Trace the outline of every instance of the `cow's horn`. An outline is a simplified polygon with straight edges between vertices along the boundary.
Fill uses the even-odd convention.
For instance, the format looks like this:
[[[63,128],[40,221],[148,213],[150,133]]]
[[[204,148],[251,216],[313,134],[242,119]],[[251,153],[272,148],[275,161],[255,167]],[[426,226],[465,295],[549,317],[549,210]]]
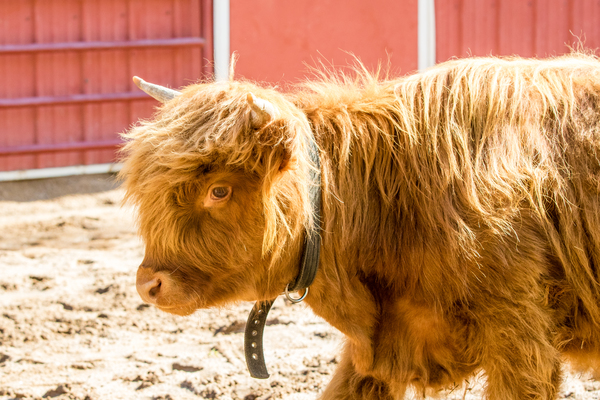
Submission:
[[[140,78],[134,75],[133,79],[134,83],[143,91],[154,98],[164,103],[180,95],[181,92],[161,86],[147,82]]]
[[[266,100],[257,97],[249,92],[247,96],[247,100],[251,108],[251,122],[253,127],[258,129],[262,127],[272,120],[278,117],[279,113],[276,107],[272,104]]]

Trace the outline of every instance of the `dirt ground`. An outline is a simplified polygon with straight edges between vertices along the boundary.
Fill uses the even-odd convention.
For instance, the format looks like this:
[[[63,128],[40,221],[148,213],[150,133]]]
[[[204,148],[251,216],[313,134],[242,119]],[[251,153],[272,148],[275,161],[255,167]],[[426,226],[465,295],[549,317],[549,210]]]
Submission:
[[[343,340],[342,335],[302,305],[293,305],[279,299],[271,312],[265,336],[266,360],[272,376],[266,380],[254,380],[247,374],[243,354],[243,329],[251,304],[245,303],[226,309],[202,310],[189,317],[170,316],[142,303],[135,290],[135,271],[143,256],[143,247],[136,235],[131,209],[120,205],[123,193],[110,175],[0,183],[0,399],[36,399],[41,398],[93,400],[108,399],[236,399],[253,400],[279,399],[300,400],[317,398],[329,381],[339,359],[338,353]],[[568,374],[560,398],[565,399],[600,399],[600,384],[586,376]],[[475,379],[467,385],[437,394],[442,399],[476,399],[481,397],[481,382]]]

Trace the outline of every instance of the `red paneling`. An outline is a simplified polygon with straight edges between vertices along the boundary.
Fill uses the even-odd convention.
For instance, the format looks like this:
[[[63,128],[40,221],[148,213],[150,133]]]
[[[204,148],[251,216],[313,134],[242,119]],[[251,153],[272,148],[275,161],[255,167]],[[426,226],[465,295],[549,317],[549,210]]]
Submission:
[[[586,48],[593,49],[600,47],[600,29],[597,24],[600,19],[600,1],[596,0],[436,0],[436,19],[437,61],[443,61],[453,57],[496,55],[517,55],[525,57],[543,57],[568,53],[571,47],[577,47],[580,38]]]
[[[211,0],[0,0],[0,170],[8,170],[112,162],[115,153],[110,144],[118,141],[118,134],[140,118],[150,117],[156,104],[154,100],[139,96],[131,77],[135,74],[174,88],[188,84],[210,72],[213,46],[204,46],[212,40]]]
[[[386,65],[389,57],[395,73],[407,73],[417,69],[417,0],[347,0],[343,2],[328,0],[283,1],[279,0],[230,0],[231,24],[231,50],[239,53],[239,60],[236,66],[236,74],[253,80],[275,82],[281,81],[292,82],[308,75],[306,64],[313,66],[320,60],[339,66],[347,66],[354,60],[348,52],[357,55],[369,69],[375,69],[380,62]]]
[[[126,92],[131,90],[128,80],[130,73],[128,66],[129,51],[116,49],[82,53],[81,66],[86,75],[83,82],[84,94],[101,93],[115,93]],[[82,25],[83,29],[81,41],[86,42],[125,42],[131,39],[128,34],[129,18],[128,2],[114,0],[88,1],[82,3]],[[114,139],[116,133],[129,123],[129,101],[117,101],[95,104],[86,104],[82,106],[82,118],[84,122],[84,140],[89,142]],[[85,151],[83,163],[92,164],[106,162],[112,158],[112,151],[108,150]]]
[[[154,101],[138,97],[130,76],[135,75],[173,87],[189,84],[210,72],[212,55],[212,0],[0,0],[0,170],[7,170],[109,162],[114,158],[114,151],[106,149],[128,125],[153,113]],[[348,0],[341,2],[334,0],[283,1],[279,0],[231,0],[231,50],[240,54],[235,74],[254,80],[273,82],[293,82],[311,74],[306,65],[315,66],[321,59],[326,65],[345,66],[353,63],[353,53],[371,70],[389,59],[393,74],[413,72],[417,67],[417,0]],[[472,55],[498,55],[545,56],[565,53],[581,39],[586,48],[600,48],[600,0],[436,0],[437,61]],[[96,149],[89,149],[85,142],[102,145]],[[39,153],[41,146],[47,146],[48,151]],[[179,42],[168,41],[175,38],[184,38]]]
[[[463,33],[462,29],[463,23],[463,0],[445,0],[435,2],[436,32],[436,56],[437,60],[444,60],[453,55],[458,55],[462,53],[463,39]]]
[[[7,98],[15,98],[35,95],[34,79],[23,79],[23,77],[34,77],[34,56],[27,54],[11,54],[0,58],[0,97]],[[33,11],[33,0],[16,2],[12,1],[0,1],[0,45],[13,43],[18,44],[30,43],[34,40]],[[35,140],[35,128],[36,114],[34,109],[0,109],[0,147],[30,144]],[[22,156],[16,156],[0,157],[0,170],[28,168],[35,161],[35,157],[30,155]]]
[[[596,0],[571,0],[572,5],[571,20],[570,19],[571,30],[575,36],[579,37],[585,46],[585,47],[595,49],[600,47],[600,28],[599,24],[600,18],[600,1]]]
[[[470,49],[475,54],[485,54],[491,51],[490,45],[498,44],[497,28],[498,20],[497,16],[498,14],[501,0],[466,0],[460,9],[464,12],[465,21],[461,23],[462,33],[462,38],[481,37],[486,37],[487,41],[481,41],[474,43]],[[469,23],[474,20],[478,20],[477,24]]]
[[[81,79],[81,70],[77,67],[79,55],[73,51],[44,53],[35,56],[35,68],[36,96],[63,96],[70,93],[78,93]],[[75,0],[53,0],[34,3],[35,38],[37,42],[47,43],[79,41],[80,15],[79,1]],[[44,144],[81,141],[82,128],[79,107],[75,105],[39,106],[36,117],[38,122],[37,143]],[[81,153],[73,152],[66,152],[61,154],[39,155],[36,167],[40,168],[67,165],[77,165],[82,163]]]
[[[536,46],[536,53],[544,55],[554,55],[569,51],[565,44],[571,45],[576,39],[571,32],[573,25],[572,13],[574,5],[580,0],[575,1],[569,0],[555,0],[550,8],[546,4],[538,2],[536,10],[535,40]]]

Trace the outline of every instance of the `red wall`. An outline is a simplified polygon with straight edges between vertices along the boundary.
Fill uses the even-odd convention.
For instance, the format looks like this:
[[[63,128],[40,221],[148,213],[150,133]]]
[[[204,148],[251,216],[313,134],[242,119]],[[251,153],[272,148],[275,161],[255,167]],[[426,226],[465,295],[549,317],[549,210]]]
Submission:
[[[254,80],[272,82],[293,82],[308,75],[304,62],[314,67],[319,59],[330,62],[339,67],[352,63],[352,57],[343,50],[355,53],[371,70],[381,61],[386,62],[389,54],[393,73],[398,74],[413,72],[417,67],[417,0],[348,0],[344,1],[326,0],[283,1],[279,0],[231,0],[231,49],[240,55],[235,74]],[[587,50],[600,48],[600,0],[436,0],[436,50],[438,63],[453,57],[517,54],[526,57],[542,57],[566,53],[570,51],[568,46],[576,46],[581,41]]]
[[[370,70],[376,68],[379,62],[387,63],[388,55],[395,74],[415,71],[417,67],[417,0],[299,0],[231,0],[231,50],[240,54],[235,74],[252,80],[274,82],[294,82],[307,75],[307,68],[304,63],[315,66],[318,60],[330,62],[337,66],[346,66],[354,60],[347,52],[355,53]]]
[[[543,57],[568,53],[568,46],[576,46],[580,39],[586,48],[593,49],[600,47],[600,1],[596,0],[436,0],[436,26],[437,58],[438,62],[454,57],[497,55],[519,55],[525,57]]]

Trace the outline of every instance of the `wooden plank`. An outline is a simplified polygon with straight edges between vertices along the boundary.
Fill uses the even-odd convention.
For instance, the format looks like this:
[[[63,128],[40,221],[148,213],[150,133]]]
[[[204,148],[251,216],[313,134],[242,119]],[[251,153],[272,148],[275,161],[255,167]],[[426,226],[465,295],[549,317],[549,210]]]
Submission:
[[[476,56],[488,56],[493,54],[498,47],[499,34],[498,19],[498,14],[499,0],[468,0],[469,4],[468,8],[471,10],[470,15],[465,15],[465,19],[474,25],[473,36],[467,39],[468,42],[473,43],[471,47],[471,55]]]
[[[596,49],[600,48],[600,28],[598,22],[600,19],[600,0],[572,0],[571,6],[572,8],[572,14],[571,31],[573,32],[574,42],[578,42],[589,49]]]
[[[70,151],[75,150],[83,150],[108,148],[112,149],[117,147],[123,143],[119,140],[105,141],[89,141],[71,142],[51,144],[37,144],[18,146],[12,146],[0,147],[0,155],[30,154],[43,153],[53,153]]]
[[[66,96],[70,94],[78,94],[82,92],[81,59],[78,53],[70,51],[62,53],[38,53],[37,73],[38,95],[49,96]],[[79,41],[81,36],[81,9],[79,0],[55,0],[47,2],[36,2],[36,21],[40,42],[57,43],[64,42]],[[38,117],[43,128],[38,131],[37,143],[43,144],[77,142],[83,140],[82,119],[82,110],[79,105],[71,104],[48,107],[40,107]],[[82,153],[76,151],[57,154],[38,155],[38,167],[43,168],[76,165],[83,163]]]
[[[562,54],[569,51],[568,46],[572,45],[574,37],[570,33],[571,28],[570,24],[572,9],[572,5],[570,0],[546,0],[544,6],[538,7],[536,17],[536,55],[540,57],[544,57]]]
[[[132,95],[130,87],[125,84],[128,77],[127,63],[128,55],[127,46],[120,46],[112,49],[99,52],[87,51],[83,53],[83,67],[86,84],[85,91],[91,95],[113,96],[119,93]],[[127,3],[116,0],[110,0],[99,2],[85,2],[85,20],[86,30],[85,39],[90,41],[121,43],[127,43],[127,34],[128,12]],[[123,113],[128,107],[127,103],[120,101],[88,103],[83,107],[84,133],[85,141],[98,142],[104,141],[109,142],[119,140],[118,133],[126,128],[130,121],[127,116],[123,119]],[[85,164],[94,164],[111,162],[115,159],[114,151],[104,149],[102,150],[85,151],[83,155]],[[141,95],[139,91],[134,95]]]
[[[208,76],[212,80],[214,71],[213,70],[213,28],[212,17],[213,13],[212,6],[212,0],[203,0],[199,1],[195,0],[189,0],[190,2],[191,9],[190,13],[194,16],[199,15],[199,18],[192,20],[200,21],[200,26],[194,29],[193,32],[206,39],[206,45],[202,47],[201,58],[201,66],[204,77],[208,79]]]
[[[4,45],[0,46],[0,55],[6,54],[21,53],[61,52],[70,51],[86,51],[114,49],[156,48],[159,47],[201,47],[205,45],[205,39],[197,37],[180,37],[168,39],[155,39],[131,41],[112,41],[80,42],[40,43],[8,45]]]
[[[463,32],[462,27],[463,19],[462,14],[463,0],[448,0],[435,2],[436,8],[435,12],[436,22],[436,58],[438,62],[442,62],[459,55],[463,53]]]

